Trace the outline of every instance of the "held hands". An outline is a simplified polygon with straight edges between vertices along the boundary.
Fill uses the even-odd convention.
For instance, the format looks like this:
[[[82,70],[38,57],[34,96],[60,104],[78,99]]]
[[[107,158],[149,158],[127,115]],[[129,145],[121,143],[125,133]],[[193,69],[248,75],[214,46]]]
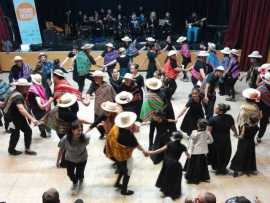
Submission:
[[[39,121],[34,118],[32,119],[31,120],[31,121],[35,127],[36,126],[39,125]]]

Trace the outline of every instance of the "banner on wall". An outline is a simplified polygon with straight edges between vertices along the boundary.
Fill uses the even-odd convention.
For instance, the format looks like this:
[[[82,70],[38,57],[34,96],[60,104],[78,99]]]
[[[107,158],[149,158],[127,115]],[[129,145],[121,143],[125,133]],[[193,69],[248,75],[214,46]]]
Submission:
[[[34,0],[13,0],[16,15],[20,33],[22,44],[41,44],[42,42],[37,15],[35,4]]]

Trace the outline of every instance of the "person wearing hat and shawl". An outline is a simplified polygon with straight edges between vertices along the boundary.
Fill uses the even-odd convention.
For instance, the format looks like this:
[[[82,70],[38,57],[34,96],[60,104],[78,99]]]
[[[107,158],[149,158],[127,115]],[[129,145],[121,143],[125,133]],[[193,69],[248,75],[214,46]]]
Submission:
[[[156,182],[156,187],[158,187],[165,197],[169,197],[173,199],[173,200],[178,199],[181,195],[182,169],[181,162],[180,164],[179,160],[181,156],[184,152],[189,160],[190,156],[187,150],[186,146],[184,146],[181,142],[183,135],[178,131],[172,133],[171,141],[162,147],[154,151],[149,151],[148,153],[150,156],[164,152],[164,156],[163,163],[162,167]]]
[[[235,101],[235,91],[234,86],[237,81],[240,74],[239,67],[239,63],[238,59],[239,55],[238,51],[234,49],[231,50],[231,51],[229,67],[225,72],[224,75],[224,80],[226,92],[228,92],[228,93],[230,97],[225,99],[227,100],[225,101]]]
[[[108,43],[104,46],[106,46],[106,50],[102,52],[102,54],[94,59],[97,61],[101,58],[104,58],[104,66],[106,69],[110,78],[112,77],[112,73],[114,68],[115,68],[117,61],[118,55],[119,57],[117,50],[115,50],[114,45],[112,43]]]
[[[65,77],[65,73],[60,69],[56,69],[53,73],[54,91],[54,99],[60,99],[58,98],[64,94],[64,93],[68,93],[75,94],[77,96],[78,100],[81,100],[81,93],[78,89],[74,87],[67,81]]]
[[[218,66],[213,72],[208,74],[203,82],[202,86],[201,87],[201,91],[203,91],[204,95],[204,100],[203,100],[206,118],[209,119],[213,116],[214,111],[214,107],[216,100],[216,91],[215,91],[218,85],[220,79],[223,75],[224,71],[224,67],[222,66]]]
[[[259,107],[260,107],[262,113],[262,117],[260,119],[260,127],[259,132],[257,136],[257,142],[260,143],[262,138],[264,135],[266,131],[270,116],[270,73],[268,70],[262,78],[263,82],[259,85],[257,89],[260,93],[260,103]]]
[[[230,105],[224,104],[222,103],[217,105],[215,109],[215,113],[216,115],[210,118],[208,122],[208,129],[212,136],[214,140],[214,141],[209,147],[208,159],[210,164],[215,171],[217,175],[221,175],[220,174],[224,175],[228,173],[228,171],[226,168],[230,160],[232,151],[230,132],[231,129],[236,137],[238,134],[233,117],[229,114],[226,112],[230,110]]]
[[[176,42],[179,43],[180,47],[180,48],[179,52],[182,57],[182,65],[184,70],[186,70],[187,67],[190,62],[191,64],[191,54],[189,48],[189,46],[187,42],[187,38],[183,36],[180,36],[177,40]],[[189,81],[188,80],[188,79],[186,71],[183,71],[184,78],[183,76],[184,83],[185,82]]]
[[[27,99],[29,108],[37,120],[40,120],[50,109],[51,105],[53,101],[53,98],[51,97],[48,99],[46,95],[45,89],[42,85],[42,76],[39,74],[32,74],[31,76],[32,80],[32,84],[29,89]],[[39,126],[38,125],[41,134],[40,135],[41,137],[46,138],[48,134],[49,138],[51,130],[41,123]]]
[[[117,103],[111,102],[112,101],[108,101],[101,103],[101,107],[104,111],[104,113],[100,116],[90,125],[89,130],[93,129],[93,128],[97,127],[98,131],[101,133],[100,138],[101,139],[103,139],[105,135],[107,135],[110,131],[114,124],[114,120],[117,114],[121,112],[122,111],[122,107]]]
[[[256,50],[249,54],[248,57],[250,60],[250,66],[247,72],[246,78],[246,82],[248,83],[250,88],[256,88],[258,85],[260,81],[259,73],[258,69],[260,65],[260,60],[262,59],[262,55],[257,51]]]
[[[176,91],[177,87],[176,81],[175,81],[178,75],[182,70],[177,63],[176,57],[177,53],[177,51],[176,50],[172,50],[168,52],[168,56],[166,60],[165,61],[164,68],[164,72],[166,83],[168,84],[169,90],[169,97],[171,98],[175,91]]]
[[[15,63],[11,68],[8,78],[9,78],[9,82],[10,84],[16,81],[21,78],[23,78],[29,81],[31,81],[31,66],[28,64],[24,63],[23,58],[20,56],[15,56],[14,59],[14,63]]]
[[[229,69],[230,61],[230,55],[231,51],[229,47],[225,47],[220,51],[223,55],[223,59],[220,62],[220,64],[224,67],[225,71]],[[219,94],[222,96],[226,94],[228,92],[225,92],[226,88],[225,90],[225,83],[224,79],[226,78],[222,77],[219,82]]]
[[[125,111],[131,111],[132,109],[129,104],[132,102],[133,98],[133,94],[129,92],[125,91],[122,91],[116,95],[115,98],[115,102],[120,105],[121,105],[121,106],[124,112]]]
[[[20,137],[20,132],[21,130],[24,134],[25,146],[25,154],[30,155],[36,155],[36,152],[30,150],[30,148],[32,140],[32,130],[30,126],[29,122],[31,122],[35,125],[38,125],[39,122],[28,112],[28,109],[26,103],[26,99],[28,92],[29,88],[32,84],[26,80],[27,79],[21,78],[16,81],[17,82],[11,83],[16,87],[15,89],[11,94],[7,100],[4,110],[5,114],[10,122],[13,122],[15,129],[11,129],[11,134],[9,144],[8,151],[10,155],[18,155],[22,154],[22,152],[15,149]]]
[[[198,82],[199,83],[203,83],[202,82],[205,78],[205,77],[209,72],[208,73],[208,68],[206,62],[206,58],[209,54],[208,52],[204,51],[199,51],[197,54],[197,59],[195,63],[191,68],[191,80],[194,87],[199,86]]]
[[[74,65],[73,75],[73,79],[77,82],[79,87],[79,91],[82,93],[84,88],[85,80],[85,79],[89,78],[89,76],[90,70],[92,65],[96,65],[96,61],[94,59],[91,54],[92,47],[95,46],[92,44],[86,44],[80,48],[82,50],[77,53]]]
[[[220,64],[220,63],[216,54],[216,45],[214,43],[210,42],[208,44],[208,51],[209,55],[207,56],[206,63],[209,67],[210,65],[210,69],[212,70],[216,70],[214,69],[217,68]]]
[[[113,102],[115,97],[116,93],[113,87],[106,82],[104,81],[105,73],[99,70],[97,70],[92,74],[94,78],[94,84],[95,88],[93,89],[89,89],[87,92],[88,96],[89,96],[94,92],[95,92],[94,111],[95,113],[94,120],[95,122],[100,115],[101,117],[103,113],[104,115],[104,111],[101,107],[101,104],[106,101],[110,101]]]
[[[105,151],[107,157],[116,161],[119,172],[116,182],[114,185],[115,187],[120,188],[122,195],[131,195],[135,192],[128,190],[128,185],[130,177],[132,172],[133,164],[132,154],[135,149],[139,149],[147,157],[147,153],[137,140],[137,139],[133,133],[133,129],[137,118],[136,114],[132,112],[125,111],[118,114],[115,118],[115,124],[109,133],[106,139],[106,144]],[[122,179],[122,184],[120,183]]]
[[[120,86],[120,90],[123,91],[125,91],[131,93],[133,96],[132,100],[125,106],[126,110],[131,111],[137,114],[138,119],[140,114],[141,108],[140,110],[140,105],[139,105],[143,99],[141,96],[140,89],[135,82],[132,74],[130,73],[126,73],[123,79],[122,85]]]

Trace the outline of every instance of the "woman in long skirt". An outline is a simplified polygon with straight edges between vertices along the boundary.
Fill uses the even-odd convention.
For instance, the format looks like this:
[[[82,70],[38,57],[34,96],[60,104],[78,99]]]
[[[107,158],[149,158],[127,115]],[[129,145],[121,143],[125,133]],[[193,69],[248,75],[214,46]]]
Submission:
[[[189,159],[189,155],[185,146],[180,142],[182,138],[182,134],[179,132],[175,132],[177,133],[173,133],[172,139],[173,140],[163,147],[157,150],[148,152],[150,155],[157,154],[163,152],[165,152],[165,154],[162,168],[159,175],[156,183],[156,187],[160,188],[160,190],[164,195],[165,197],[169,197],[173,199],[178,199],[181,195],[181,191],[182,171],[182,167],[180,163],[179,164],[179,159],[184,151]]]
[[[244,173],[248,175],[252,174],[256,174],[257,169],[256,164],[255,144],[254,139],[259,129],[258,124],[259,119],[258,114],[252,114],[250,118],[248,123],[244,124],[240,130],[241,130],[237,147],[237,150],[231,163],[230,169],[234,170],[234,177],[237,177],[239,172],[240,172]]]
[[[204,118],[204,113],[202,103],[202,98],[200,95],[200,90],[197,88],[193,88],[191,94],[191,98],[189,95],[189,99],[185,106],[180,112],[177,118],[179,118],[187,111],[181,125],[181,130],[186,133],[189,137],[191,135],[192,131],[197,129],[197,124],[198,120]]]
[[[212,117],[209,121],[209,131],[210,131],[212,135],[214,140],[213,144],[209,145],[209,153],[208,158],[213,170],[215,170],[217,175],[220,174],[224,175],[228,173],[227,169],[226,168],[230,160],[232,151],[230,133],[230,129],[235,133],[233,134],[237,135],[237,131],[235,127],[234,120],[232,116],[226,113],[230,108],[230,106],[225,104],[218,104],[218,105],[215,110],[216,116]]]

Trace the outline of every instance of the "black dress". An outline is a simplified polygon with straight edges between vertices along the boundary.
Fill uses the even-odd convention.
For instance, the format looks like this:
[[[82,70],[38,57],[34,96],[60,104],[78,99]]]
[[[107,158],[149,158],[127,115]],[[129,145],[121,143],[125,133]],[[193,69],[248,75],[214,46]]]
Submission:
[[[173,141],[175,142],[171,142],[167,145],[167,149],[165,153],[163,164],[161,171],[159,175],[156,183],[156,187],[160,188],[161,192],[163,192],[165,196],[171,197],[172,199],[176,199],[180,197],[181,195],[181,191],[182,171],[182,167],[180,163],[177,161],[181,158],[182,153],[187,151],[186,147],[178,141]]]
[[[231,145],[230,130],[231,128],[234,124],[234,120],[232,116],[227,114],[221,114],[223,115],[219,115],[212,117],[209,121],[209,126],[213,127],[212,132],[213,140],[214,140],[213,144],[209,144],[209,150],[208,159],[214,171],[215,169],[217,173],[222,173],[220,174],[226,173],[226,168],[230,160],[231,155],[232,151]]]
[[[153,77],[156,70],[157,70],[156,61],[157,53],[154,51],[148,51],[147,56],[149,61],[148,66],[146,77],[147,78],[151,78]]]
[[[134,77],[136,83],[138,88],[139,88],[139,90],[141,98],[140,102],[138,102],[138,112],[139,110],[138,114],[139,113],[138,115],[140,115],[141,109],[143,102],[143,98],[144,92],[143,94],[144,83],[144,79],[142,75],[136,75],[138,76]]]
[[[249,126],[248,124],[244,124],[245,130],[243,138],[238,141],[237,149],[236,153],[232,159],[230,169],[235,170],[233,171],[238,171],[247,173],[256,171],[257,169],[256,164],[255,145],[254,138],[259,128],[256,124],[256,126]]]
[[[197,123],[199,119],[204,118],[203,106],[202,106],[201,102],[195,102],[191,97],[187,103],[186,103],[185,107],[189,108],[182,122],[181,126],[181,130],[186,133],[190,136],[192,132],[192,131],[197,129]]]

